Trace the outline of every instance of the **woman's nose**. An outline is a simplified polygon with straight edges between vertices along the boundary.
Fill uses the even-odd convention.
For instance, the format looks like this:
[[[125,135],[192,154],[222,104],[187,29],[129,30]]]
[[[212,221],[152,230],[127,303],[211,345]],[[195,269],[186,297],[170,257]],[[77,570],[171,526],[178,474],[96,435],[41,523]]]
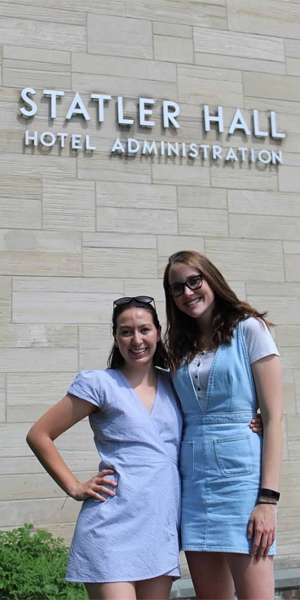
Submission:
[[[140,332],[136,331],[135,333],[134,331],[133,338],[133,343],[137,345],[139,345],[141,342],[141,336]]]
[[[187,297],[189,297],[194,294],[193,290],[191,290],[185,283],[184,288],[183,295]]]

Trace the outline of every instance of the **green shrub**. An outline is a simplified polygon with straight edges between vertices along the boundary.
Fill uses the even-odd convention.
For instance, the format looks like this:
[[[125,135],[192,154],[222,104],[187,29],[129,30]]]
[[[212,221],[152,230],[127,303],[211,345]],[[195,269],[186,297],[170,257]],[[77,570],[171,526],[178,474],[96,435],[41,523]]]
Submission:
[[[69,583],[64,580],[68,551],[61,538],[55,539],[49,532],[40,530],[34,533],[32,524],[6,532],[0,531],[0,600],[86,600],[88,596],[83,584]]]

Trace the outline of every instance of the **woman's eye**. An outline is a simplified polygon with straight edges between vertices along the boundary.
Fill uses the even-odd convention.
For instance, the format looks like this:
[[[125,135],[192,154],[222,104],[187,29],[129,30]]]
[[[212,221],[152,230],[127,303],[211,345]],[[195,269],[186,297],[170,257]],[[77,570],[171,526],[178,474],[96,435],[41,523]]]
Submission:
[[[198,285],[199,281],[200,283],[200,277],[198,276],[197,276],[190,278],[188,281],[189,285],[193,287]]]

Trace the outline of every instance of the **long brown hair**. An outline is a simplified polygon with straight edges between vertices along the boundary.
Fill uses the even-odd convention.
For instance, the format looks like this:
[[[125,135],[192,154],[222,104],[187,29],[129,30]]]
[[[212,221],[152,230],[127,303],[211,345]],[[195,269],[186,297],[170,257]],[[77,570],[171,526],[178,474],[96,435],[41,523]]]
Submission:
[[[114,338],[116,335],[118,324],[118,316],[126,310],[133,308],[141,308],[151,313],[154,325],[159,332],[161,328],[156,310],[151,304],[139,301],[132,297],[131,301],[114,307],[112,318],[112,331]],[[157,343],[155,352],[153,356],[153,365],[164,369],[168,368],[168,362],[167,353],[161,339]],[[121,368],[125,361],[118,347],[114,344],[112,347],[107,363],[108,367],[112,369],[117,369]]]
[[[196,325],[195,320],[181,311],[176,305],[169,289],[169,275],[171,266],[176,263],[182,263],[198,270],[203,276],[215,294],[215,304],[212,316],[213,332],[210,342],[212,348],[217,348],[223,343],[230,345],[236,325],[240,321],[250,317],[261,318],[269,328],[273,324],[266,320],[266,312],[260,313],[246,302],[240,301],[223,276],[213,263],[204,255],[194,251],[180,251],[170,256],[165,270],[163,283],[166,297],[167,326],[166,330],[165,341],[169,356],[170,370],[176,370],[184,360],[189,363],[201,349],[201,332]]]

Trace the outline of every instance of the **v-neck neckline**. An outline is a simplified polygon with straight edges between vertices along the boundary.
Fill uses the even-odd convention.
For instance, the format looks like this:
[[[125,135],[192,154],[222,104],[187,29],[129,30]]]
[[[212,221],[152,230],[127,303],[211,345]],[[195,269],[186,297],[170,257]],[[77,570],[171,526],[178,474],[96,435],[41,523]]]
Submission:
[[[150,418],[152,416],[157,402],[158,393],[160,382],[159,372],[157,369],[157,382],[155,396],[153,404],[150,412],[149,412],[141,399],[134,389],[127,378],[122,372],[119,368],[118,371],[119,375],[120,374],[122,378],[125,382],[128,388],[132,393],[146,413]]]

